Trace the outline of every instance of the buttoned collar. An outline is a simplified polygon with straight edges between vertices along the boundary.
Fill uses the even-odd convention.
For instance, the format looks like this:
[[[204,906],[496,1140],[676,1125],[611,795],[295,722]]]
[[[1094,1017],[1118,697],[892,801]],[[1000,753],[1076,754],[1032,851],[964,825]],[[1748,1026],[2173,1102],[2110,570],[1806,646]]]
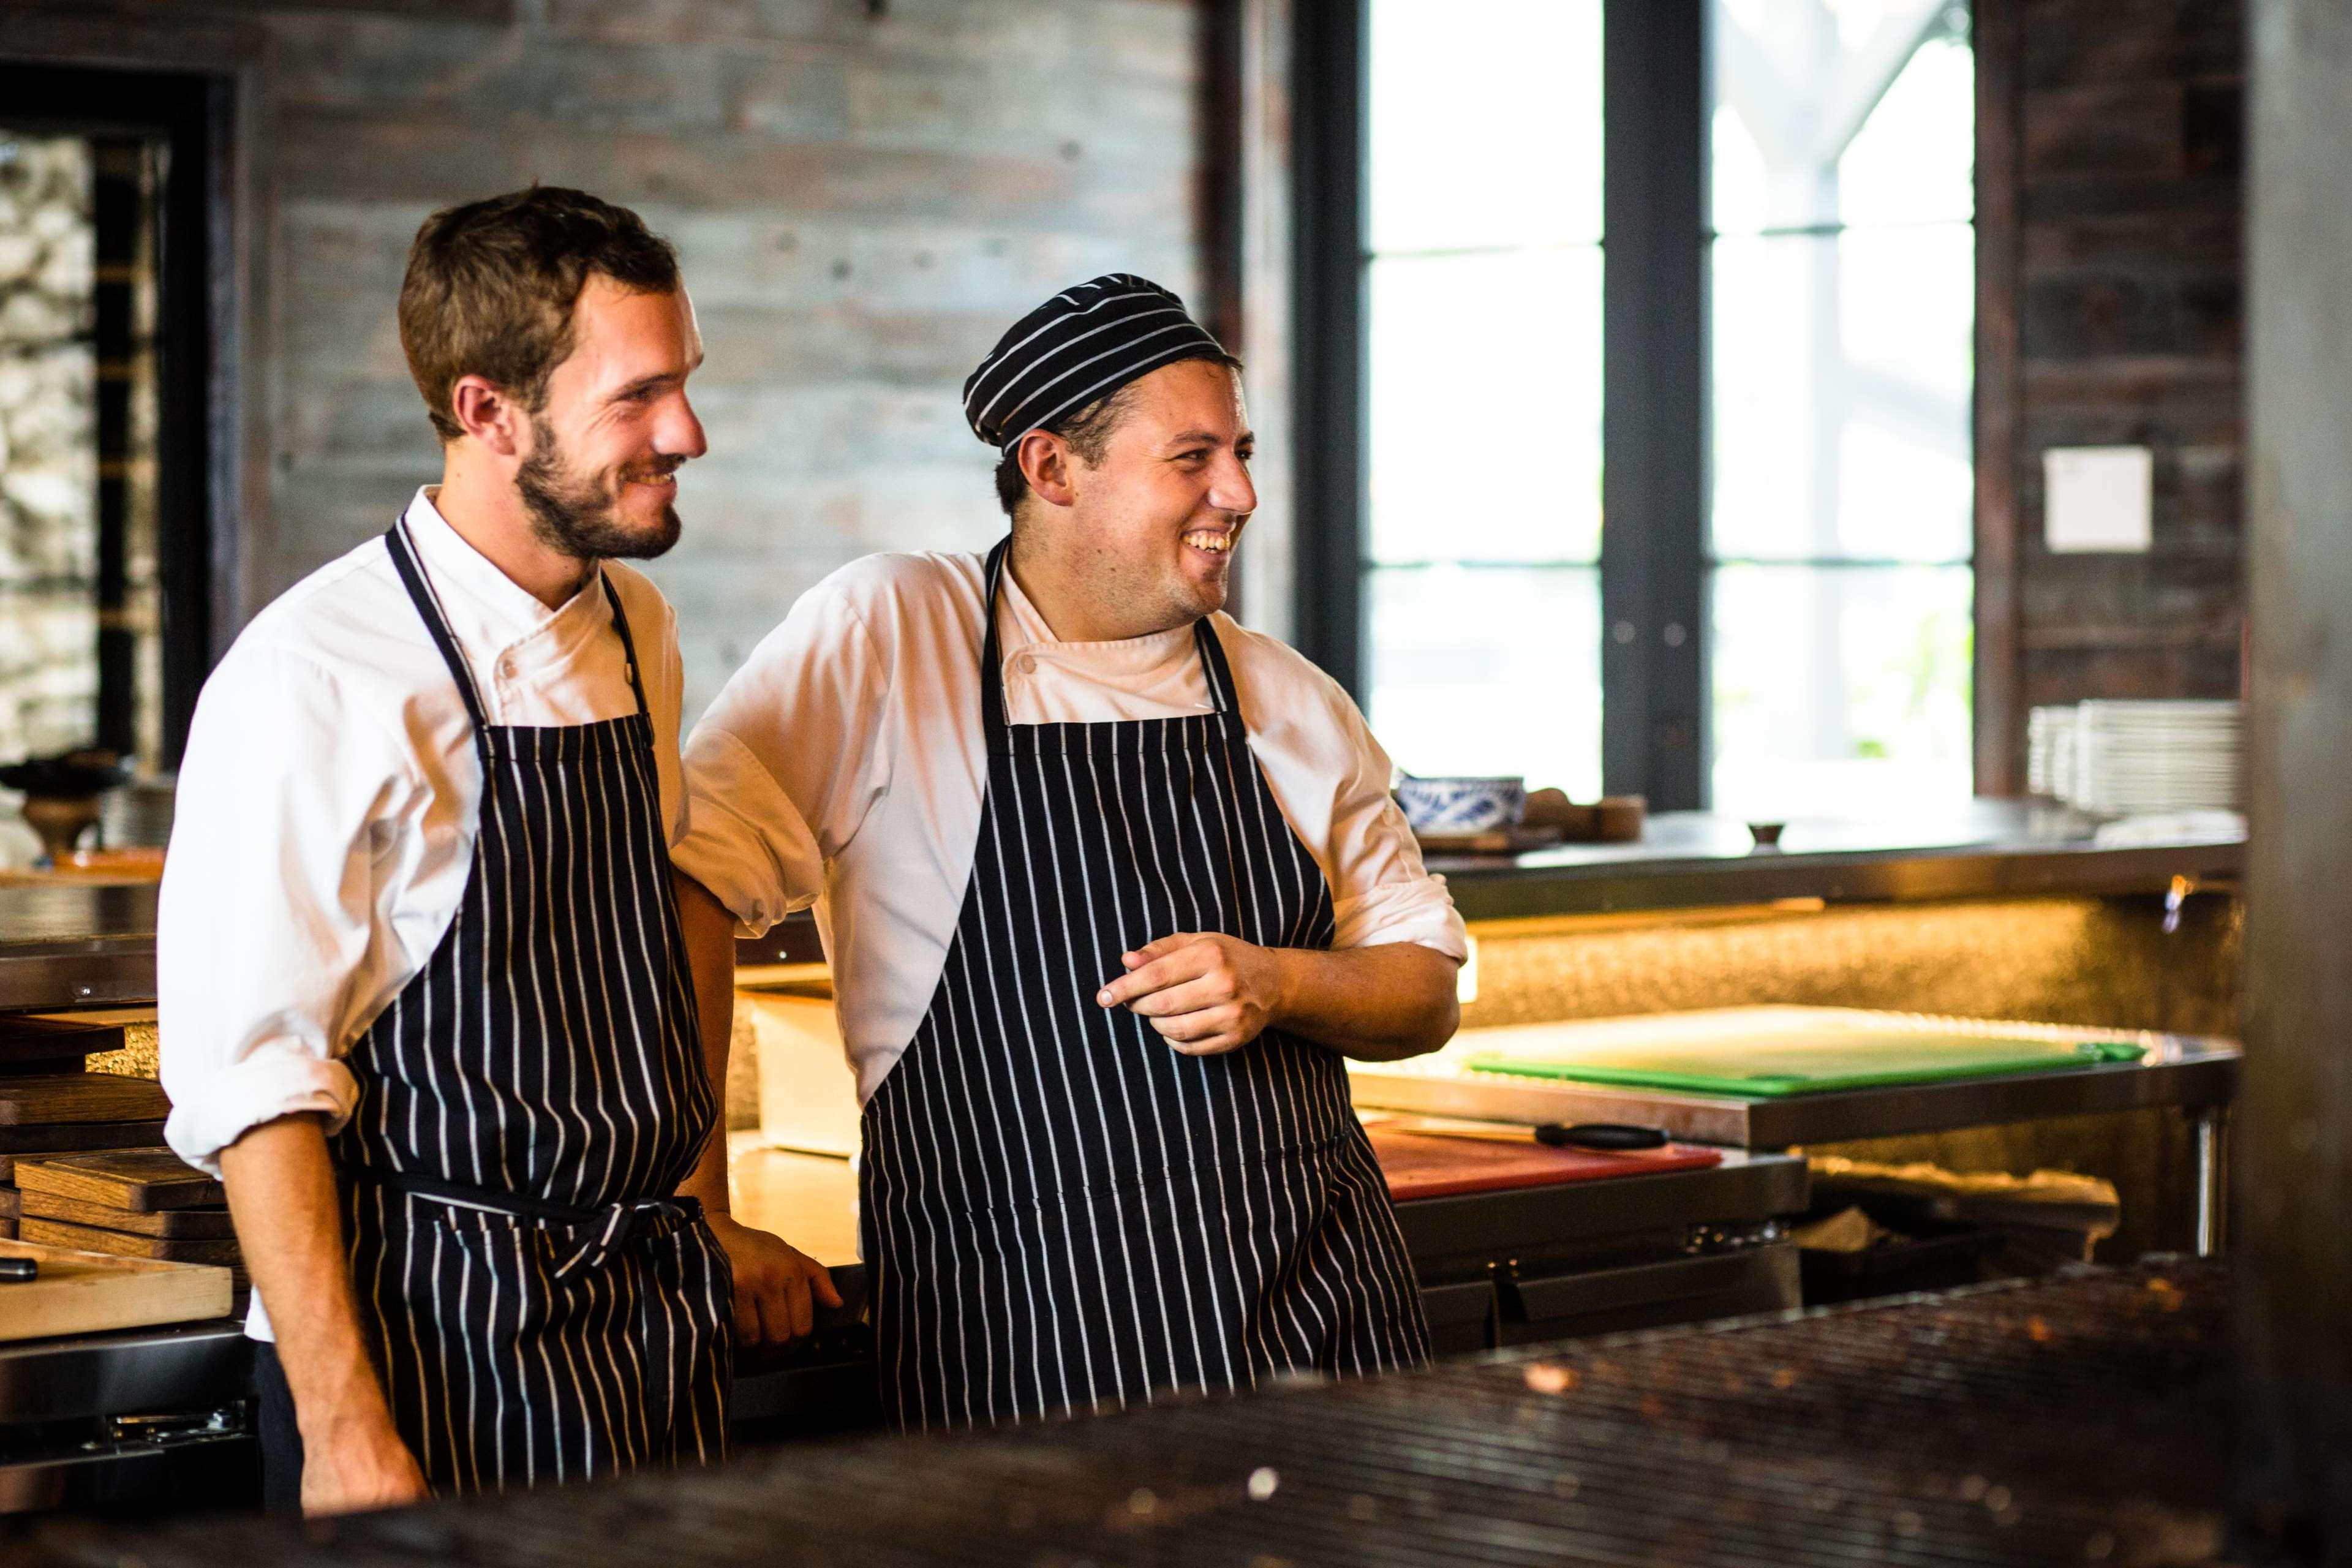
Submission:
[[[512,652],[522,653],[532,666],[565,666],[611,622],[604,574],[600,570],[565,605],[552,610],[510,578],[453,528],[436,509],[437,486],[421,487],[403,517],[451,631],[472,658],[493,658]],[[502,677],[517,673],[502,668]]]
[[[1194,626],[1190,624],[1138,637],[1086,642],[1057,639],[1041,612],[1022,590],[1010,569],[1003,572],[999,635],[1006,656],[1024,653],[1108,679],[1153,673],[1178,657],[1190,658],[1193,646]]]

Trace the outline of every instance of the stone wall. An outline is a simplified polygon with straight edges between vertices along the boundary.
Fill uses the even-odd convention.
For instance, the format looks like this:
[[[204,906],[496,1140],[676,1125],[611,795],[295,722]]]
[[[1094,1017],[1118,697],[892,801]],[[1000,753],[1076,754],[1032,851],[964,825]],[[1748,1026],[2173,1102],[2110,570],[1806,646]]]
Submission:
[[[95,363],[91,337],[94,276],[90,160],[87,143],[74,139],[14,138],[0,126],[0,762],[88,742],[97,679],[94,584],[96,540]]]
[[[877,549],[983,548],[1002,531],[988,478],[992,458],[961,422],[960,383],[1004,327],[1050,292],[1108,269],[1139,270],[1190,295],[1197,289],[1198,7],[1171,0],[520,0],[509,24],[258,7],[271,42],[263,166],[276,218],[268,240],[276,345],[266,404],[273,435],[267,499],[241,542],[242,615],[385,526],[415,487],[438,474],[438,454],[396,344],[394,307],[409,238],[435,207],[539,181],[576,184],[635,207],[678,246],[709,355],[690,388],[712,451],[683,474],[684,542],[651,571],[680,611],[689,719],[804,588],[841,563]]]

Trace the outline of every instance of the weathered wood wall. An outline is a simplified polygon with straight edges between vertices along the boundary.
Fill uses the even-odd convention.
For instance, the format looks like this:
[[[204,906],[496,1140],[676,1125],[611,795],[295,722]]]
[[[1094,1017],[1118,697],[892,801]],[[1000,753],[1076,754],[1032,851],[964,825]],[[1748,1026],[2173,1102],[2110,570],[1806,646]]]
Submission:
[[[985,450],[961,425],[960,383],[1003,327],[1051,291],[1108,269],[1139,270],[1192,297],[1202,287],[1202,5],[1191,0],[105,0],[136,20],[230,15],[261,37],[246,125],[264,321],[255,323],[267,471],[247,478],[231,608],[240,620],[316,565],[379,531],[439,459],[398,350],[393,310],[409,237],[434,207],[538,181],[576,184],[635,207],[678,245],[709,353],[690,390],[709,428],[712,453],[684,474],[685,540],[652,571],[680,609],[692,713],[806,586],[840,563],[877,548],[980,547],[1000,531]]]
[[[2014,117],[1987,128],[1988,182],[2006,181],[2017,222],[2005,232],[1989,220],[2004,192],[1991,191],[1979,243],[2011,248],[1985,301],[1988,416],[1978,461],[1995,466],[1986,499],[1993,538],[1980,552],[1990,574],[1980,635],[2011,664],[1985,670],[1981,700],[1993,704],[1979,784],[2011,793],[2021,786],[2025,708],[2092,697],[2231,697],[2239,692],[2243,417],[2241,148],[2245,79],[2242,0],[1977,0],[1990,112]],[[2154,454],[2154,543],[2147,555],[2053,555],[2042,548],[2042,451],[2054,446],[2147,445]]]

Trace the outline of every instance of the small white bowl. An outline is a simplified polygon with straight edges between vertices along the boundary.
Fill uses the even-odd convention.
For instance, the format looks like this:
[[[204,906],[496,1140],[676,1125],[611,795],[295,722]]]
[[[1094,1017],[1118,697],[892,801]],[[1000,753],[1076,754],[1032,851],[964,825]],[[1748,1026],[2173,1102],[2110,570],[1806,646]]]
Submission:
[[[1494,776],[1419,777],[1406,774],[1398,784],[1396,794],[1410,825],[1420,833],[1476,833],[1513,826],[1520,820],[1527,801],[1524,776]]]

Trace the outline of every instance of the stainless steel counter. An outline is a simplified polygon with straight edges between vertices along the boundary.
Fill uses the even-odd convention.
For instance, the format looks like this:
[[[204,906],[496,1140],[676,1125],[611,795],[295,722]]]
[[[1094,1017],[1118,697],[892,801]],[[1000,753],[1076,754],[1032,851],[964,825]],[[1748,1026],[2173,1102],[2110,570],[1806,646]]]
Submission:
[[[1567,846],[1513,858],[1438,857],[1430,864],[1447,877],[1463,914],[1473,921],[1574,914],[1714,908],[1802,898],[1845,903],[2025,895],[2160,895],[2176,876],[2208,884],[2234,880],[2243,863],[2242,839],[2186,838],[2157,845],[2116,847],[2098,843],[2093,820],[2042,804],[1987,800],[1911,820],[1875,823],[1793,822],[1777,850],[1756,850],[1744,824],[1703,814],[1671,814],[1651,818],[1644,839],[1636,844]],[[156,891],[150,887],[0,888],[0,1011],[109,1005],[152,1000]],[[803,916],[782,922],[765,938],[738,945],[743,963],[818,959],[813,923]]]
[[[1667,814],[1651,818],[1639,844],[1566,846],[1515,857],[1432,857],[1430,868],[1445,875],[1463,916],[1472,921],[1719,907],[1812,898],[1830,902],[1905,901],[2019,895],[2143,895],[2163,893],[2177,875],[2199,883],[2235,880],[2243,863],[2243,839],[2186,837],[2153,845],[2111,846],[2098,841],[2096,821],[2068,810],[2034,803],[1979,799],[1955,810],[1905,820],[1863,823],[1799,821],[1789,824],[1777,849],[1759,849],[1744,823],[1705,814]]]
[[[135,1004],[153,1000],[156,889],[151,886],[59,886],[0,888],[0,1011],[24,1011]]]

